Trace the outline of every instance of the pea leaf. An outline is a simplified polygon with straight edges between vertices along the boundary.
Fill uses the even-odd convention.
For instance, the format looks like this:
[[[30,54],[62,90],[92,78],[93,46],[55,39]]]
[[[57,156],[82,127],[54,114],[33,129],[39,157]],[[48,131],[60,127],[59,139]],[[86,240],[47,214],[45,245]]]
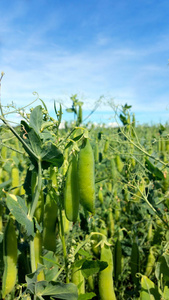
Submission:
[[[90,256],[91,258],[91,254],[83,249],[80,249],[78,252],[79,254],[89,258]]]
[[[76,111],[74,110],[76,109],[69,108],[67,108],[66,111],[71,113]]]
[[[161,298],[160,294],[159,294],[157,286],[155,286],[155,284],[146,276],[142,275],[141,282],[141,287],[140,300],[160,300]]]
[[[43,298],[43,296],[50,296],[54,298],[60,299],[71,300],[77,300],[78,296],[77,286],[75,284],[71,283],[68,284],[59,282],[49,281],[51,282],[44,281],[40,281],[35,283],[35,295],[40,296]]]
[[[169,296],[169,287],[167,285],[164,287],[164,291],[162,295],[164,299],[167,299]]]
[[[10,179],[6,181],[1,183],[0,185],[0,189],[2,189],[6,187],[11,184],[12,179]]]
[[[16,218],[17,222],[24,226],[27,232],[28,236],[34,236],[34,224],[33,220],[29,217],[27,207],[25,204],[24,200],[21,197],[13,195],[14,194],[7,194],[7,198],[6,203],[8,208],[14,217]]]
[[[46,144],[43,148],[41,154],[42,161],[44,161],[52,164],[56,166],[61,167],[61,166],[63,162],[63,155],[60,150],[56,147],[56,145],[50,142]]]
[[[85,260],[85,261],[82,265],[81,270],[84,277],[87,278],[90,276],[103,270],[108,266],[107,262],[101,261]]]
[[[40,133],[42,124],[43,122],[43,116],[42,109],[41,105],[37,106],[32,110],[32,111],[30,115],[29,126],[34,129],[34,131],[38,134]]]
[[[145,158],[146,164],[146,168],[158,179],[163,179],[164,177],[164,176],[161,170],[151,163],[151,162],[147,157]]]
[[[93,299],[94,296],[95,298],[96,294],[92,292],[89,293],[81,294],[80,294],[78,298],[78,300],[88,300]]]
[[[29,126],[26,122],[22,120],[21,123],[22,132],[21,130],[21,136],[24,140],[24,141],[33,152],[38,156],[40,156],[42,145],[42,143],[40,137],[36,132],[36,131]],[[31,152],[23,145],[23,146],[25,150],[28,154],[30,157],[34,159],[34,158]]]
[[[45,279],[48,281],[52,281],[56,275],[58,271],[57,259],[55,254],[51,251],[48,251],[43,257],[43,261],[44,265],[46,268],[44,270],[45,275]]]
[[[161,277],[163,277],[165,281],[169,281],[169,260],[168,255],[164,254],[160,256],[156,265],[155,274],[157,279],[160,280]]]

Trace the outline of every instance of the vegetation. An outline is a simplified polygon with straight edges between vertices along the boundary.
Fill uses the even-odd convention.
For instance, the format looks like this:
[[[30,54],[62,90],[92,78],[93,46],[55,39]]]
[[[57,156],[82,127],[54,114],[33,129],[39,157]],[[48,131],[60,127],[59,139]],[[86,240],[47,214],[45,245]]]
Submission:
[[[169,258],[168,254],[169,244],[169,143],[169,126],[136,126],[135,118],[127,104],[115,113],[123,125],[116,128],[108,128],[83,125],[82,110],[83,103],[79,102],[75,94],[72,98],[73,105],[70,111],[74,113],[74,121],[67,125],[65,129],[59,129],[62,118],[62,106],[58,110],[54,104],[56,119],[51,118],[43,101],[26,114],[23,110],[17,110],[22,116],[22,120],[19,126],[15,127],[11,126],[5,116],[2,106],[0,119],[3,123],[0,128],[1,139],[0,144],[1,153],[0,162],[0,293],[0,299],[67,299],[71,300],[94,299],[109,300],[146,299],[169,299]]]

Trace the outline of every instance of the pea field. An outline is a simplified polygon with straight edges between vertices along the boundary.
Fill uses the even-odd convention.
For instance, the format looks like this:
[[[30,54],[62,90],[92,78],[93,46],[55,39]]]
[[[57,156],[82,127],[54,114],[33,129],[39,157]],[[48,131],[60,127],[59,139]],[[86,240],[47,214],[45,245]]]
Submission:
[[[16,127],[8,121],[6,110],[1,105],[0,148],[1,152],[0,161],[0,299],[29,299],[104,300],[128,300],[132,299],[143,300],[169,300],[169,125],[139,125],[135,119],[131,106],[125,105],[112,112],[116,117],[119,126],[113,128],[104,126],[95,126],[91,122],[83,124],[83,104],[75,96],[72,100],[72,107],[67,110],[72,116],[72,122],[65,123],[65,128],[59,127],[64,117],[61,105],[54,103],[55,118],[51,117],[44,102],[39,99],[40,104],[36,105],[28,110],[13,108],[14,112],[20,114],[22,118],[21,122]]]

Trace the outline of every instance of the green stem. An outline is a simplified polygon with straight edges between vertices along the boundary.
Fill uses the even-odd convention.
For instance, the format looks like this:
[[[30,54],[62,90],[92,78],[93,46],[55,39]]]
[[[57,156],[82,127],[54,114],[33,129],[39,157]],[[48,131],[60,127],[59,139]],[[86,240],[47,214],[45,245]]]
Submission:
[[[25,142],[22,138],[15,130],[6,120],[6,119],[1,116],[0,117],[0,118],[4,123],[12,132],[22,144],[25,148],[27,152],[30,156],[34,156],[33,157],[37,162],[39,159],[39,158],[32,150]]]
[[[105,238],[104,234],[103,234],[99,232],[91,232],[83,242],[79,244],[75,250],[74,255],[75,256],[82,247],[90,240],[93,235],[99,235],[104,239]]]
[[[159,162],[163,165],[165,166],[169,166],[169,163],[166,163],[158,158],[157,158],[150,154],[144,149],[139,145],[137,145],[137,144],[133,142],[131,138],[129,138],[129,136],[125,134],[123,130],[121,130],[122,133],[132,145],[142,152],[147,156],[153,159],[158,162]]]
[[[33,199],[33,202],[30,213],[30,218],[32,219],[34,215],[34,214],[38,201],[42,187],[42,169],[41,162],[42,161],[38,160],[38,182],[35,191]],[[34,242],[34,240],[31,240],[30,243],[30,249],[31,265],[32,273],[36,271],[35,253]]]
[[[2,142],[1,145],[2,146],[3,146],[11,150],[23,155],[25,153],[21,151],[7,145]]]
[[[21,110],[19,111],[23,110],[37,101],[39,98],[36,98],[36,99],[32,101],[32,102],[25,106],[20,108],[19,110]],[[18,111],[18,109],[15,109],[15,110],[5,113],[4,112],[4,116],[14,113],[17,113]]]
[[[38,181],[35,191],[33,199],[33,202],[30,213],[30,217],[33,218],[34,214],[39,198],[42,187],[42,169],[41,160],[38,160]]]
[[[66,283],[69,283],[68,270],[68,263],[67,256],[66,245],[65,240],[64,229],[63,222],[62,211],[61,207],[59,207],[60,221],[60,226],[61,238],[63,250],[64,259],[65,263],[66,279]]]
[[[4,115],[1,102],[1,82],[4,75],[4,72],[1,72],[0,83],[0,110],[3,117]]]
[[[148,205],[158,217],[165,225],[169,230],[169,225],[168,224],[161,216],[158,212],[149,201],[147,198],[139,188],[138,186],[138,189],[141,194],[143,198],[146,202]]]

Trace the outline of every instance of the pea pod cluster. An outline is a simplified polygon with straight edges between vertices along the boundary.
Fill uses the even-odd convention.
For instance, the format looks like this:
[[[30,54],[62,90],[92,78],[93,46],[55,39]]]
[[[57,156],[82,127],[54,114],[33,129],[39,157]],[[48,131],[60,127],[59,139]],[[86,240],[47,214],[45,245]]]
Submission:
[[[66,216],[68,220],[72,222],[76,222],[78,216],[79,206],[79,202],[88,212],[94,213],[95,205],[95,172],[94,157],[92,148],[90,143],[88,139],[85,139],[82,147],[80,151],[78,157],[78,161],[74,155],[70,164],[67,173],[64,194],[64,207]]]

